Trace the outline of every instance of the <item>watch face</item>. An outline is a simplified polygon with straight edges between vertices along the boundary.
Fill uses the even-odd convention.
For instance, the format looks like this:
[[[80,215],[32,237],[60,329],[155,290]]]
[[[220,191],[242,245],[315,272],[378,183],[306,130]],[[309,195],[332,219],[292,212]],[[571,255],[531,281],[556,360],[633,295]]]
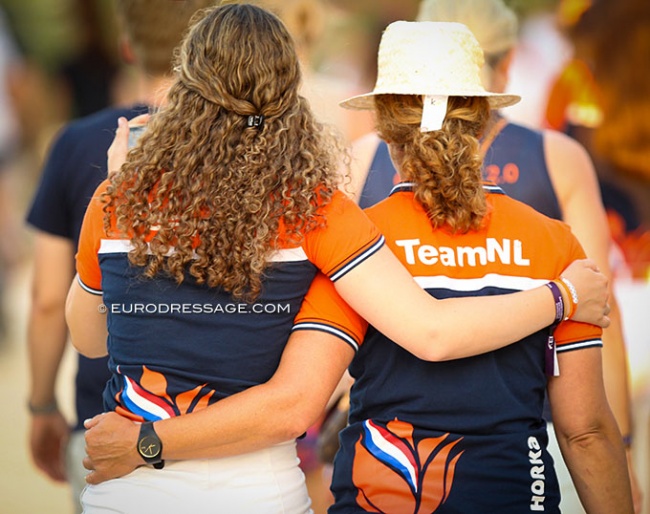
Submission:
[[[150,436],[145,436],[139,441],[138,446],[139,453],[144,457],[148,459],[155,458],[160,454],[161,450],[161,446],[159,442],[156,437]]]

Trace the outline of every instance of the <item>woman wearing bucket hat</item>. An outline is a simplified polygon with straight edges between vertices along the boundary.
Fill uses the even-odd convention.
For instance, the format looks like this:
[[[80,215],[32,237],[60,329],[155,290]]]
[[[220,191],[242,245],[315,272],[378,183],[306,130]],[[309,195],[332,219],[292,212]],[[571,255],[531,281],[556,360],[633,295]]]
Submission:
[[[74,345],[88,356],[109,353],[112,376],[104,395],[107,413],[86,421],[88,484],[82,498],[86,512],[234,512],[309,512],[309,503],[295,453],[294,439],[315,421],[359,343],[352,337],[340,339],[321,331],[301,331],[315,325],[304,317],[287,344],[299,306],[318,269],[326,273],[349,304],[420,358],[436,360],[468,356],[502,346],[573,312],[570,296],[559,292],[559,282],[540,281],[537,288],[507,297],[452,299],[441,303],[422,291],[383,243],[383,237],[357,206],[336,189],[337,146],[329,142],[298,91],[301,73],[290,36],[278,19],[262,9],[243,4],[223,6],[204,12],[179,49],[177,73],[164,108],[156,113],[124,166],[99,188],[85,216],[77,258],[78,279],[71,288],[66,311]],[[570,273],[578,283],[580,320],[606,323],[604,278],[583,263]],[[127,132],[123,119],[116,146],[124,145]],[[521,321],[508,326],[507,319],[514,314]],[[558,277],[564,266],[555,269],[551,279]],[[513,258],[524,257],[513,247]]]
[[[318,278],[305,299],[304,315],[319,318],[324,327],[343,329],[364,340],[349,369],[355,381],[351,390],[349,425],[340,433],[340,449],[335,459],[332,488],[336,500],[329,513],[373,512],[400,513],[410,512],[519,514],[530,511],[559,512],[560,493],[552,458],[547,450],[546,423],[542,416],[545,390],[549,396],[563,454],[587,513],[633,513],[623,442],[605,396],[601,366],[601,331],[595,327],[565,321],[526,338],[525,342],[470,358],[440,362],[424,362],[372,327],[359,333],[345,320],[354,314],[340,301],[341,315],[321,316],[336,311],[329,301],[331,284]],[[465,26],[457,23],[395,22],[384,31],[379,50],[377,84],[372,92],[343,101],[344,108],[375,110],[379,134],[385,139],[401,179],[388,198],[366,211],[385,236],[387,243],[424,289],[437,298],[500,294],[547,278],[568,259],[583,253],[567,225],[551,219],[506,196],[499,187],[482,183],[479,138],[487,126],[491,109],[513,104],[517,97],[485,91],[479,77],[484,58],[476,40]]]
[[[485,179],[498,184],[509,196],[524,202],[546,215],[568,223],[589,257],[594,259],[605,274],[611,278],[609,259],[612,244],[594,167],[586,150],[572,138],[553,130],[539,131],[514,123],[494,110],[481,139],[481,152],[484,156],[483,175]],[[421,0],[417,21],[460,22],[470,29],[483,49],[486,61],[481,71],[482,81],[491,91],[502,92],[507,88],[509,67],[517,44],[518,26],[516,14],[500,0]],[[637,512],[641,510],[642,496],[635,472],[631,448],[632,420],[627,351],[623,335],[621,315],[611,286],[612,323],[603,334],[603,368],[607,396],[627,447],[626,452]],[[385,198],[393,187],[396,171],[388,153],[387,145],[373,132],[355,142],[353,155],[352,192],[362,207],[368,207]],[[560,452],[551,422],[549,433],[551,438],[550,450],[556,462],[562,490],[562,508],[568,512],[582,512],[580,502]],[[545,418],[550,421],[550,412],[546,409]]]

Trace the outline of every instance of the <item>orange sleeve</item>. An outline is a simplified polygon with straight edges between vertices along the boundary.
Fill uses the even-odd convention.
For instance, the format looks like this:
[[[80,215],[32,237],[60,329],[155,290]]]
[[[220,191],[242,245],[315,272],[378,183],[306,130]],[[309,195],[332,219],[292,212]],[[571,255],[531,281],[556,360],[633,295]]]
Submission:
[[[104,204],[101,199],[101,195],[106,189],[108,182],[107,180],[98,186],[87,208],[84,218],[80,234],[78,249],[76,256],[76,268],[80,285],[86,290],[94,294],[101,294],[101,274],[99,263],[98,254],[102,239],[106,237],[103,224],[104,212],[103,210]]]
[[[317,330],[329,333],[341,339],[352,347],[356,352],[361,344],[369,324],[351,308],[337,293],[332,281],[324,274],[318,273],[312,284],[294,321],[294,326],[292,330]]]
[[[342,192],[336,190],[330,203],[324,207],[322,212],[326,218],[326,226],[311,231],[306,235],[303,247],[309,259],[313,263],[334,282],[376,252],[384,245],[384,239],[375,225],[359,207]]]
[[[597,326],[568,320],[561,322],[555,330],[554,335],[557,345],[558,351],[574,349],[587,346],[598,346],[603,344],[600,340],[602,333],[602,328]],[[567,226],[565,230],[568,235],[566,244],[559,247],[568,249],[566,253],[567,256],[566,265],[577,259],[584,259],[586,255],[580,244]]]

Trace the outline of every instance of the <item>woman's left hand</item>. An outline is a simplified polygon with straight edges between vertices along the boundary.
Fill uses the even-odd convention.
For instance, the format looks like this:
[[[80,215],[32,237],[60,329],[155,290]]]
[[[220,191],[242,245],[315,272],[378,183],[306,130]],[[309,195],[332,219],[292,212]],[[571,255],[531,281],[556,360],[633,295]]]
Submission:
[[[86,456],[83,461],[83,466],[91,472],[85,477],[88,484],[96,484],[126,475],[144,463],[136,449],[139,430],[138,424],[114,412],[109,412],[98,415],[84,422],[86,447]]]

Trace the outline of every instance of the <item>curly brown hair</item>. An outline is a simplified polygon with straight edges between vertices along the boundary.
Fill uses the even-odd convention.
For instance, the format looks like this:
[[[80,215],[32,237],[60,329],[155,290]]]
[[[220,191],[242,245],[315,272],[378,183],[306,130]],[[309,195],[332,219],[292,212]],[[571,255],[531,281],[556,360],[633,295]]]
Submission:
[[[146,278],[166,271],[180,284],[188,273],[199,283],[222,288],[236,297],[250,301],[259,295],[269,256],[278,246],[281,233],[293,244],[299,244],[305,232],[325,224],[319,208],[329,202],[338,182],[337,168],[343,147],[333,134],[315,120],[305,99],[298,95],[301,74],[291,37],[277,17],[258,7],[234,4],[205,10],[199,15],[180,48],[176,62],[177,79],[170,88],[167,104],[152,116],[146,131],[119,172],[112,176],[107,192],[105,226],[109,231],[112,217],[119,233],[128,235],[134,247],[128,256],[133,265],[143,266]],[[248,126],[248,116],[264,116],[262,127]]]
[[[482,160],[479,153],[479,139],[491,114],[487,99],[480,97],[449,97],[446,117],[441,130],[430,132],[420,132],[423,102],[420,95],[377,95],[374,100],[377,117],[377,127],[380,137],[389,142],[401,154],[401,178],[415,183],[415,198],[425,207],[434,229],[445,225],[455,232],[463,233],[479,227],[487,212],[487,206],[482,184]]]

